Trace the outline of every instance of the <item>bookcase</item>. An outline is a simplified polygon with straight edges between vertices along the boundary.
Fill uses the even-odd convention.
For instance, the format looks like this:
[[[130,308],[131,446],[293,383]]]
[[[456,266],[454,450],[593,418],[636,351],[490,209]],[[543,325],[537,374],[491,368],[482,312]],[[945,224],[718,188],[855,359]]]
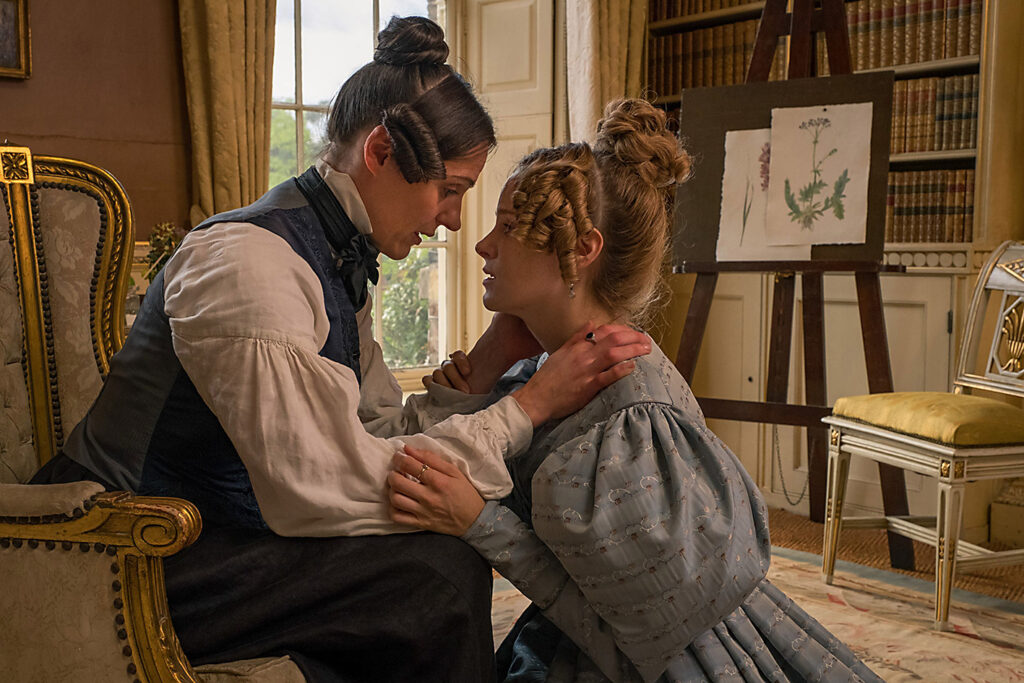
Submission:
[[[1020,43],[1024,5],[1020,0],[847,0],[846,9],[854,71],[893,70],[895,74],[892,142],[886,221],[887,261],[934,272],[970,274],[989,250],[1004,239],[1024,234],[1024,164],[1019,163],[1024,144],[1021,62],[1024,56]],[[647,91],[674,116],[678,111],[680,89],[743,83],[763,3],[740,0],[651,0],[647,68]],[[785,78],[786,46],[782,40],[771,73],[771,79]],[[819,75],[828,75],[823,36],[818,37],[817,61]]]
[[[896,72],[885,254],[887,263],[907,265],[907,275],[882,275],[882,289],[895,388],[899,391],[947,391],[973,278],[990,250],[1005,239],[1024,239],[1024,25],[1024,0],[847,0],[846,9],[855,71],[890,70]],[[738,0],[651,0],[647,68],[647,95],[674,116],[678,115],[681,88],[742,84],[764,2]],[[698,395],[762,401],[773,282],[771,275],[739,274],[721,277],[693,385]],[[786,489],[797,494],[807,470],[801,429],[714,420],[712,427],[737,452],[771,503],[804,512],[807,504],[786,502]],[[827,399],[867,392],[852,276],[835,274],[825,277]],[[692,284],[681,274],[671,280],[674,295],[656,334],[670,358],[675,356]],[[873,471],[853,472],[848,492],[852,509],[872,513],[878,511],[878,483]],[[971,494],[978,508],[965,510],[965,535],[978,540],[987,533],[987,501],[999,493],[996,486],[989,496]],[[934,491],[911,477],[907,481],[912,514],[934,514]],[[802,382],[796,371],[790,378],[790,402],[802,402]],[[770,78],[784,78],[786,46],[783,41]],[[795,328],[792,367],[802,366],[799,332]],[[820,75],[828,73],[823,44],[815,52]]]

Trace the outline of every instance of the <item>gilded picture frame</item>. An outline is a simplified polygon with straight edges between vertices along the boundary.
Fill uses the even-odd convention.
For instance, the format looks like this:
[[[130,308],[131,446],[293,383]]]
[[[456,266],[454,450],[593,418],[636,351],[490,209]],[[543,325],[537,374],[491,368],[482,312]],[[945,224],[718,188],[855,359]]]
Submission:
[[[28,12],[28,0],[0,0],[0,77],[27,79],[31,72],[30,30]]]

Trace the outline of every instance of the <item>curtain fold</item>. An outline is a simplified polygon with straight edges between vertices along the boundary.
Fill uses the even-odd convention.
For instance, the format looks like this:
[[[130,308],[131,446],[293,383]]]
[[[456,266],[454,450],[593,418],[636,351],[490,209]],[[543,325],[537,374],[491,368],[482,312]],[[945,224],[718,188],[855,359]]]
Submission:
[[[639,96],[643,86],[643,60],[648,4],[648,0],[566,0],[566,62],[570,136],[572,140],[592,140],[605,104],[612,99]]]
[[[179,20],[191,140],[192,164],[192,204],[189,215],[193,225],[216,213],[246,205],[260,197],[267,190],[269,170],[269,134],[276,0],[179,0]]]

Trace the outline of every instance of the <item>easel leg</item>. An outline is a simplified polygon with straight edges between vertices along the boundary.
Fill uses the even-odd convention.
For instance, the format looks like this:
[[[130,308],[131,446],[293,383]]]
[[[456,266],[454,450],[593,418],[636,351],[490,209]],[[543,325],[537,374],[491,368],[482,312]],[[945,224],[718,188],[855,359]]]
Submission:
[[[694,374],[717,282],[718,273],[699,273],[696,278],[695,287],[688,308],[687,314],[675,363],[676,367],[687,383],[692,384]]]
[[[786,403],[788,386],[795,284],[795,275],[791,273],[776,273],[774,282],[772,312],[766,393],[767,402]]]
[[[894,391],[887,341],[878,272],[856,272],[855,276],[869,387],[870,393],[881,393]],[[886,516],[908,515],[908,505],[904,474],[899,468],[879,463],[884,512]],[[912,542],[910,538],[887,532],[891,567],[914,570],[914,559]]]
[[[826,388],[824,336],[823,277],[819,272],[802,272],[801,279],[803,298],[802,313],[804,350],[805,404],[821,406],[826,405]],[[812,521],[820,523],[825,521],[826,475],[826,427],[820,424],[807,427],[809,517]]]

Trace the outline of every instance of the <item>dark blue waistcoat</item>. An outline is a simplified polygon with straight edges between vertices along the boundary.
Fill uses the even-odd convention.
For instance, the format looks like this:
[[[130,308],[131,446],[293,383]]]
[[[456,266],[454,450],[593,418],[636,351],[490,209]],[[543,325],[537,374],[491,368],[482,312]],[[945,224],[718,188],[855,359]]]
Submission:
[[[123,349],[111,360],[111,369],[99,396],[63,446],[66,455],[115,486],[142,494],[185,498],[197,505],[207,527],[234,526],[265,528],[245,466],[217,418],[201,398],[173,351],[168,317],[164,310],[164,281],[162,272],[152,282]],[[212,217],[194,230],[225,222],[250,222],[283,238],[310,267],[321,283],[330,330],[320,355],[350,367],[359,379],[359,343],[355,309],[318,216],[292,179],[275,187],[252,205]]]

